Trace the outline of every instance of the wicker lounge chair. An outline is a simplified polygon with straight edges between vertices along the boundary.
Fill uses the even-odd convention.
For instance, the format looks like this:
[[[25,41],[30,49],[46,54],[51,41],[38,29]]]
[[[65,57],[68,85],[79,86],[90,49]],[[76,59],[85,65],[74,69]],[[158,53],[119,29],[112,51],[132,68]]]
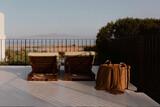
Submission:
[[[94,59],[94,57],[95,53],[93,52],[66,52],[65,55],[65,71],[64,80],[82,81],[90,81],[95,80],[95,75],[92,71],[91,68],[92,70],[92,66]]]
[[[29,72],[28,79],[28,80],[35,81],[46,81],[57,80],[58,72],[57,59],[58,53],[30,53],[28,54],[30,62],[30,63],[32,67],[32,70],[30,74]]]

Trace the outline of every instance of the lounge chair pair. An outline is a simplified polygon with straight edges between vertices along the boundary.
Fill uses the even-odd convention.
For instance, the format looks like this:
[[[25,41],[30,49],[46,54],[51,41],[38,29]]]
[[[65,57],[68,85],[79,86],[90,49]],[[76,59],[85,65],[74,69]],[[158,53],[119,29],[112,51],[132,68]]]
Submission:
[[[95,80],[95,76],[91,69],[94,59],[95,53],[93,52],[67,52],[64,54],[64,58],[65,66],[64,64],[65,71],[63,77],[64,80]],[[30,61],[30,63],[32,67],[32,71],[31,72],[28,76],[28,80],[37,80],[41,81],[41,80],[45,81],[56,80],[58,79],[60,73],[59,70],[60,66],[58,62],[59,56],[59,54],[57,53],[30,53],[28,54]]]

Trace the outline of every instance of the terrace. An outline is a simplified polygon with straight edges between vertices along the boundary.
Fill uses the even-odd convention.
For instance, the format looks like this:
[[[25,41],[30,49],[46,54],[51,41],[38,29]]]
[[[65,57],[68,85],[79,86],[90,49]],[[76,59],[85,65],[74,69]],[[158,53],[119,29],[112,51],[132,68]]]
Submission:
[[[94,88],[95,86],[95,81],[62,81],[62,80],[46,82],[40,81],[26,81],[27,74],[31,71],[31,67],[29,66],[0,66],[0,105],[3,106],[9,106],[40,107],[79,107],[83,106],[88,107],[107,107],[105,106],[114,107],[122,107],[126,106],[131,107],[152,106],[159,106],[159,104],[157,103],[145,94],[141,92],[135,92],[135,87],[130,84],[130,86],[128,90],[126,90],[124,94],[116,95],[111,94],[105,91],[98,91]],[[97,67],[93,67],[95,74],[97,71]]]
[[[16,106],[51,107],[55,106],[61,107],[65,106],[72,107],[78,107],[82,106],[95,107],[99,106],[122,107],[127,106],[131,107],[140,106],[159,106],[159,104],[152,99],[143,92],[136,92],[137,88],[130,83],[128,88],[124,94],[117,95],[111,94],[105,91],[99,91],[95,89],[95,81],[63,81],[61,78],[57,81],[27,81],[27,76],[31,70],[31,66],[27,64],[29,64],[28,56],[28,52],[51,52],[78,51],[82,51],[86,50],[91,49],[95,46],[95,40],[89,39],[72,39],[68,40],[58,39],[57,40],[53,39],[48,40],[34,39],[35,40],[27,39],[9,39],[5,41],[5,45],[6,53],[4,62],[2,62],[2,66],[0,66],[0,105],[3,106]],[[93,67],[93,71],[97,76],[98,67],[100,66],[94,65]],[[61,66],[60,72],[63,73],[65,67]],[[20,64],[22,66],[16,66]]]

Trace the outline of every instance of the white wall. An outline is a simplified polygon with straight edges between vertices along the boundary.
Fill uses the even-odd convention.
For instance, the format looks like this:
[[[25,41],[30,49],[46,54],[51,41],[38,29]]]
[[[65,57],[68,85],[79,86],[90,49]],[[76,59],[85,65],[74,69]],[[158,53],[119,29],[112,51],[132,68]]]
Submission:
[[[0,13],[0,61],[4,61],[5,57],[5,37],[6,39],[5,34],[5,21],[4,14],[2,13]]]

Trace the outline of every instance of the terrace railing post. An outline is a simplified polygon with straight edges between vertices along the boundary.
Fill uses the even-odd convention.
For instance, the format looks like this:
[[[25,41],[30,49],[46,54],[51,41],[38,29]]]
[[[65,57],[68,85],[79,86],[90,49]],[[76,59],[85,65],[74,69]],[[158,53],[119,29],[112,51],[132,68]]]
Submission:
[[[18,65],[18,39],[16,44],[17,44],[16,56],[16,62]]]
[[[44,49],[46,53],[47,51],[47,42],[46,38],[44,42],[45,49]]]
[[[71,51],[71,38],[69,41],[70,50],[68,51]]]
[[[53,49],[52,49],[54,53],[55,51],[55,40],[53,40]]]
[[[83,45],[84,40],[82,38],[82,47],[84,47],[84,43]]]
[[[92,40],[90,38],[90,47],[92,47],[91,42]]]
[[[9,51],[8,49],[9,53],[8,51],[9,55],[9,60],[8,58],[9,61],[9,65],[10,63],[10,56],[11,58],[10,49],[10,39],[9,42]]]
[[[51,40],[49,38],[49,44],[48,49],[49,47],[49,52],[52,52],[51,47]]]
[[[27,60],[26,56],[27,57],[26,53],[27,55],[26,50],[26,38],[25,40],[25,65],[27,65],[26,62],[26,58]]]
[[[15,56],[14,51],[14,39],[12,40],[13,42],[13,62],[11,63],[14,63],[14,57],[15,59],[14,54]]]
[[[63,41],[64,40],[60,39],[60,52],[63,51]]]
[[[76,45],[75,42],[75,38],[74,40],[74,52],[75,50]]]
[[[77,45],[78,49],[76,50],[80,51],[79,46],[79,38],[78,40],[77,43],[78,41]]]
[[[87,38],[86,41],[86,43],[85,46],[86,44],[85,48],[87,45]]]
[[[65,50],[66,52],[67,50],[67,39],[65,39],[65,47],[66,45]]]

